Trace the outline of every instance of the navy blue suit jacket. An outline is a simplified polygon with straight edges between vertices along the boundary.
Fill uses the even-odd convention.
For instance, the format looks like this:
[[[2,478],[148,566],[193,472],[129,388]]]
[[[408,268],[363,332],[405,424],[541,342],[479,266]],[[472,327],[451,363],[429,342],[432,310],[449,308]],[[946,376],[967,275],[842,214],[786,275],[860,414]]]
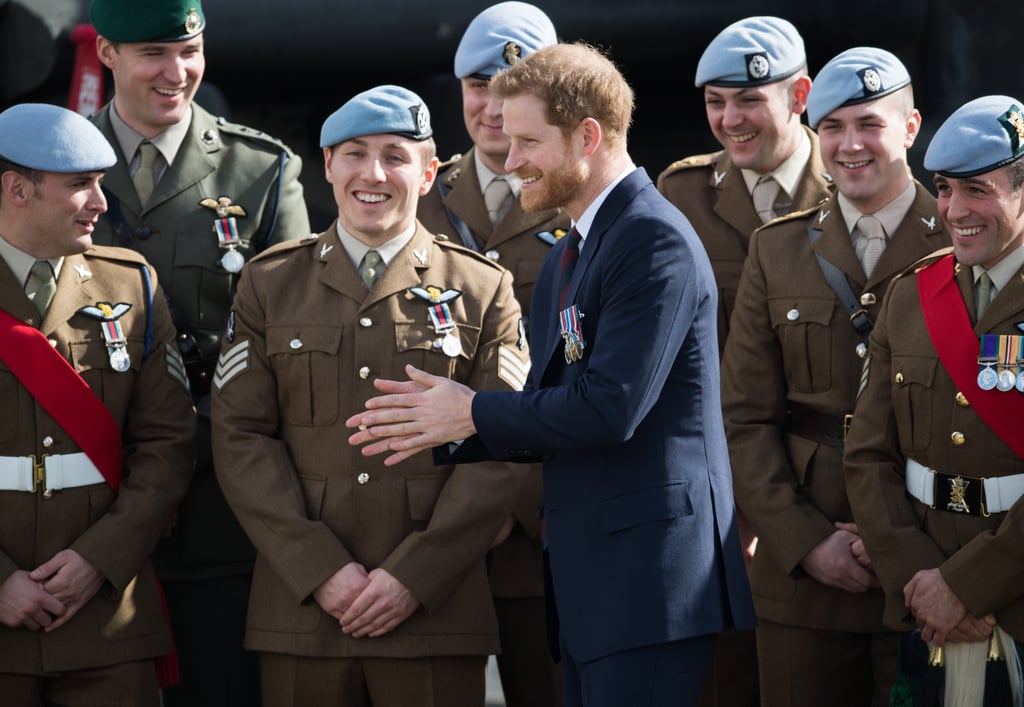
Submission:
[[[730,470],[720,404],[715,282],[706,253],[688,220],[658,193],[644,169],[637,169],[616,186],[600,208],[577,263],[567,300],[579,306],[586,346],[582,360],[567,365],[559,330],[558,292],[559,264],[567,239],[555,245],[545,261],[533,295],[530,339],[532,368],[527,389],[521,393],[479,391],[473,401],[473,417],[478,434],[466,451],[481,442],[491,457],[506,460],[543,458],[544,511],[551,580],[562,639],[576,660],[587,661],[628,649],[718,632],[727,627],[752,628],[755,619],[737,533]]]

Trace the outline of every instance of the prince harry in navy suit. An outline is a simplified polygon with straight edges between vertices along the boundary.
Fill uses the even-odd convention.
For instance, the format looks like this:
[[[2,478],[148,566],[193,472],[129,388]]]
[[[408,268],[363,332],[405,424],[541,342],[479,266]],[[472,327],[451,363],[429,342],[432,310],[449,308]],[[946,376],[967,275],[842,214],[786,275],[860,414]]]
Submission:
[[[720,408],[715,283],[707,256],[687,219],[658,193],[645,171],[634,166],[625,143],[634,105],[632,91],[612,62],[586,44],[560,44],[540,50],[493,77],[490,90],[503,100],[503,120],[512,145],[506,166],[523,180],[522,204],[528,211],[563,206],[573,218],[574,234],[555,245],[544,263],[533,296],[530,340],[532,365],[528,387],[522,392],[480,392],[408,367],[409,381],[375,381],[382,394],[347,423],[360,429],[349,440],[369,454],[389,452],[388,465],[428,448],[459,463],[484,457],[516,461],[543,460],[545,541],[550,587],[552,649],[561,658],[565,707],[663,707],[696,704],[718,632],[728,627],[753,628],[754,616],[736,529],[730,471]]]

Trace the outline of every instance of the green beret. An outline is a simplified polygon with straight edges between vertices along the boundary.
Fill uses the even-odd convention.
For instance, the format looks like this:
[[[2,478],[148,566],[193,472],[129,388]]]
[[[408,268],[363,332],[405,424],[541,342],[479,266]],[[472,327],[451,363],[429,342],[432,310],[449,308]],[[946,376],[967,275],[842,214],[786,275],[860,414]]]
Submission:
[[[199,35],[205,29],[205,19],[200,0],[92,0],[90,8],[90,19],[98,34],[113,42],[171,42],[187,40]]]

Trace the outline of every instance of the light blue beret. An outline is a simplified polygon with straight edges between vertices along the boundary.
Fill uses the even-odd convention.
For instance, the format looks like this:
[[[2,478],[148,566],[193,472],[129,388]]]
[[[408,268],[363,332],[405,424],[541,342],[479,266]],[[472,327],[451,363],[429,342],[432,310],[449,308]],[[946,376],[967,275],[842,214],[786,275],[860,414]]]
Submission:
[[[429,111],[421,98],[416,94],[402,87],[393,85],[382,85],[357,94],[327,118],[321,129],[320,146],[326,148],[356,137],[379,134],[394,134],[420,141],[430,138],[432,134]]]
[[[808,121],[811,128],[816,128],[819,122],[835,109],[846,106],[860,104],[881,98],[909,85],[911,81],[908,71],[901,61],[888,51],[871,47],[858,47],[844,51],[829,61],[814,78],[807,102]]]
[[[488,79],[499,71],[507,68],[537,50],[558,43],[556,32],[551,21],[543,11],[527,2],[509,1],[496,4],[484,10],[471,21],[464,34],[457,49],[454,61],[454,73],[457,78],[475,77]]]
[[[117,163],[116,153],[99,129],[88,120],[77,113],[56,105],[23,102],[0,113],[0,156],[10,162],[38,171],[64,173],[103,171]]]
[[[755,16],[738,21],[728,26],[713,39],[700,58],[696,71],[695,84],[699,88],[707,84],[714,86],[743,88],[777,82],[793,75],[807,63],[803,39],[792,24],[784,19],[768,16]]]
[[[955,111],[936,131],[927,149],[924,160],[924,168],[949,177],[964,178],[992,171],[1019,159],[1024,153],[1024,103],[1006,95],[991,95],[972,100]]]

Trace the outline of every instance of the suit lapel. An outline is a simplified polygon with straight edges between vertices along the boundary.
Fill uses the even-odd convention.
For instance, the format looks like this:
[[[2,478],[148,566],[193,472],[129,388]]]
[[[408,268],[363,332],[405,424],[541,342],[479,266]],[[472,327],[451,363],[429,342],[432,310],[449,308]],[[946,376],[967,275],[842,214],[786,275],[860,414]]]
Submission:
[[[999,291],[977,323],[976,330],[979,334],[1004,329],[1007,325],[1018,334],[1023,333],[1016,325],[1021,322],[1022,303],[1024,303],[1024,270],[1019,270],[1003,289]],[[971,302],[973,306],[973,270],[968,267],[961,267],[970,273],[972,298]]]
[[[837,201],[834,196],[823,203],[813,218],[812,227],[823,233],[812,245],[812,249],[840,269],[846,276],[855,290],[860,291],[865,283],[865,275],[861,264],[852,245],[851,239]]]
[[[721,157],[713,166],[709,184],[714,191],[716,199],[713,207],[716,214],[738,232],[745,250],[749,243],[749,235],[762,224],[755,210],[740,169],[734,166],[727,152],[723,151]]]
[[[318,243],[314,250],[314,258],[324,264],[319,276],[319,281],[326,286],[358,302],[364,301],[367,296],[366,288],[349,258],[337,235],[337,220],[335,220],[328,229],[317,236]]]
[[[830,182],[823,177],[824,169],[821,161],[820,150],[820,144],[815,134],[804,125],[804,130],[808,132],[811,143],[811,153],[793,199],[790,211],[803,211],[814,207],[821,202],[821,194],[829,191]]]
[[[154,191],[145,211],[150,211],[215,172],[216,166],[209,156],[221,149],[221,141],[215,125],[211,120],[209,125],[204,125],[208,118],[194,105],[191,124],[173,163],[162,176]],[[206,130],[211,130],[215,138],[204,142],[199,136]]]
[[[92,290],[91,281],[93,276],[86,259],[80,254],[65,257],[57,283],[57,290],[44,318],[42,330],[46,333],[50,334],[73,317],[82,306],[97,304],[102,299]],[[142,302],[131,302],[131,306],[143,306]],[[112,306],[118,302],[111,302]]]

